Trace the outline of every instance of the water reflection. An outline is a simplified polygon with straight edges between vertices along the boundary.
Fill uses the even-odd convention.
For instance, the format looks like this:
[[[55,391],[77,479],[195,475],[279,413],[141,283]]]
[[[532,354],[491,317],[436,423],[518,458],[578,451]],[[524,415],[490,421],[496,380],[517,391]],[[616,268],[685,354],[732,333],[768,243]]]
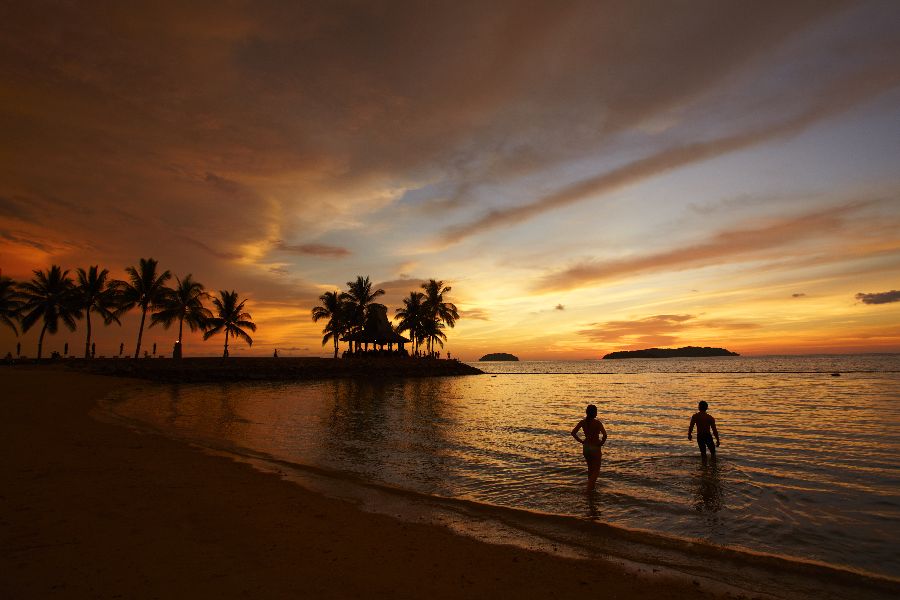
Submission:
[[[327,393],[331,400],[331,407],[327,430],[323,434],[323,442],[330,452],[343,455],[355,461],[367,456],[370,460],[377,459],[377,454],[372,450],[379,447],[386,431],[384,424],[386,417],[385,406],[388,396],[385,383],[380,381],[334,380],[327,382]]]
[[[379,480],[389,483],[408,485],[412,481],[425,483],[437,490],[448,490],[446,466],[444,459],[445,451],[455,445],[448,440],[449,422],[447,404],[442,397],[445,387],[433,379],[417,379],[403,382],[338,380],[328,382],[326,395],[332,400],[326,431],[322,432],[322,443],[326,447],[332,463],[343,466],[351,463],[353,469],[377,475]]]
[[[336,380],[287,384],[251,384],[154,386],[116,406],[121,413],[191,439],[221,441],[223,445],[267,453],[284,460],[407,489],[544,512],[582,516],[624,525],[854,565],[865,555],[885,572],[900,573],[900,561],[885,537],[884,522],[900,523],[900,501],[896,493],[900,463],[900,374],[847,374],[837,382],[814,374],[771,373],[767,374],[648,373],[607,376],[561,375],[375,380]],[[568,433],[588,402],[597,405],[609,435],[597,493],[583,494],[584,460]],[[685,440],[684,429],[699,399],[710,401],[726,446],[715,463],[701,464],[696,445]],[[845,444],[847,421],[867,444]],[[822,542],[823,527],[835,533]],[[768,425],[765,431],[758,427],[763,414]]]
[[[602,508],[603,504],[602,499],[602,492],[599,486],[593,490],[586,493],[587,515],[590,520],[600,520],[602,516]],[[598,484],[602,487],[602,483]]]
[[[717,512],[723,508],[723,494],[718,461],[715,457],[708,461],[703,458],[699,471],[694,475],[693,486],[693,507],[697,512],[713,513]]]
[[[178,384],[173,384],[168,389],[168,402],[167,404],[168,410],[165,415],[165,424],[171,427],[174,427],[180,415],[179,412],[179,402],[181,394],[181,386]]]

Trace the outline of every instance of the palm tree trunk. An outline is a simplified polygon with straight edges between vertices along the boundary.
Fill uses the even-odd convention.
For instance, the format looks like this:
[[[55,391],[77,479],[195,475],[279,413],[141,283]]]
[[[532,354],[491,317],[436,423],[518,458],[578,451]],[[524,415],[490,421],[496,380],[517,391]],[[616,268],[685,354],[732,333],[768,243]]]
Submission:
[[[224,347],[223,358],[227,358],[228,356],[228,344],[229,332],[227,328],[226,327],[225,334],[225,342]]]
[[[91,320],[90,316],[91,310],[89,306],[86,311],[86,328],[87,332],[85,345],[84,358],[90,358],[90,343],[92,335],[91,331]]]
[[[42,357],[42,345],[47,326],[46,322],[45,322],[39,337],[37,358],[39,361]]]
[[[338,356],[338,349],[339,351],[338,342],[338,336],[335,334],[333,338],[334,344],[334,358],[336,359]]]
[[[183,357],[183,327],[184,315],[182,314],[179,320],[179,331],[177,340],[175,346],[173,350],[173,358],[180,359]]]
[[[143,306],[142,311],[142,316],[140,325],[139,332],[135,354],[135,358],[140,358],[140,352],[142,336],[143,329],[144,327],[147,308]]]

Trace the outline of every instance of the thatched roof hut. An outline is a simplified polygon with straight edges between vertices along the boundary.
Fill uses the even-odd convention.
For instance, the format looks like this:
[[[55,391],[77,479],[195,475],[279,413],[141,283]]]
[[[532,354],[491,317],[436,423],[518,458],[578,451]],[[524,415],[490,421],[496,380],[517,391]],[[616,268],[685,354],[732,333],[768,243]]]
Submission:
[[[342,337],[341,341],[360,343],[368,343],[378,345],[389,345],[397,344],[400,348],[411,341],[395,331],[388,320],[386,307],[379,305],[369,306],[367,318],[363,329]]]

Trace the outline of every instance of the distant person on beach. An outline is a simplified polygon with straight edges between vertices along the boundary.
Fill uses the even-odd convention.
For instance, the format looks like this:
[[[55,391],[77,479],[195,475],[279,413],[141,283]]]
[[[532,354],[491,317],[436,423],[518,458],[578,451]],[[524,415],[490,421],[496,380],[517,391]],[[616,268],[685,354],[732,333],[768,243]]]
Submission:
[[[583,445],[583,454],[588,466],[588,491],[593,491],[600,471],[602,454],[601,448],[607,439],[607,433],[602,423],[597,418],[597,407],[589,404],[586,409],[586,418],[580,421],[571,432],[572,437]],[[579,430],[584,430],[585,438],[581,439],[578,435]]]
[[[714,417],[707,413],[708,405],[707,401],[700,401],[698,405],[698,412],[693,415],[690,422],[688,433],[688,439],[692,440],[693,429],[696,424],[697,428],[697,442],[701,452],[703,460],[706,460],[708,448],[712,458],[716,457],[716,447],[720,446],[720,441]],[[715,436],[715,444],[713,444],[713,436]]]

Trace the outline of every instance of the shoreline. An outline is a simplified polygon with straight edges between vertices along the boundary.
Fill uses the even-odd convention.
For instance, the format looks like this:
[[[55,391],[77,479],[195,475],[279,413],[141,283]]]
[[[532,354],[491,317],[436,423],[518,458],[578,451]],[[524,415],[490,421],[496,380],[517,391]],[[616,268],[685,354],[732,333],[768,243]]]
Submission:
[[[655,572],[667,571],[669,575],[712,583],[708,570],[728,578],[731,591],[752,589],[754,580],[770,579],[755,590],[777,596],[779,590],[790,589],[792,598],[821,598],[843,597],[840,593],[819,594],[818,583],[827,580],[835,591],[870,589],[877,595],[878,590],[893,594],[900,592],[900,579],[884,574],[844,565],[732,545],[720,545],[705,540],[531,509],[511,507],[463,498],[433,495],[366,480],[358,476],[312,465],[297,463],[262,452],[201,439],[172,437],[204,451],[229,457],[264,472],[274,473],[327,497],[354,502],[367,512],[390,514],[408,522],[417,522],[426,504],[425,513],[462,535],[547,553],[580,558],[614,560],[638,569],[648,568]],[[171,436],[153,425],[116,413],[114,403],[98,402],[102,418],[155,435]]]
[[[695,598],[699,590],[709,597],[735,597],[685,577],[670,577],[622,566],[619,557],[576,559],[505,545],[494,545],[461,536],[438,524],[406,522],[383,514],[364,512],[351,501],[329,498],[226,457],[210,455],[179,441],[97,420],[89,415],[98,400],[121,386],[139,382],[94,375],[56,366],[0,369],[0,386],[6,391],[0,403],[7,417],[0,422],[0,447],[7,458],[0,467],[5,482],[1,506],[5,532],[0,557],[0,589],[12,598],[41,597],[55,590],[72,597],[123,595],[137,597],[213,594],[234,598],[245,593],[266,597],[303,594],[328,597],[376,596],[449,598],[514,595],[532,599],[581,593],[596,587],[616,597]],[[866,590],[873,597],[889,597],[898,587],[889,582],[884,590]],[[719,549],[693,549],[699,565]],[[840,586],[827,588],[833,597],[844,597]],[[741,588],[741,593],[754,596],[759,590]]]

